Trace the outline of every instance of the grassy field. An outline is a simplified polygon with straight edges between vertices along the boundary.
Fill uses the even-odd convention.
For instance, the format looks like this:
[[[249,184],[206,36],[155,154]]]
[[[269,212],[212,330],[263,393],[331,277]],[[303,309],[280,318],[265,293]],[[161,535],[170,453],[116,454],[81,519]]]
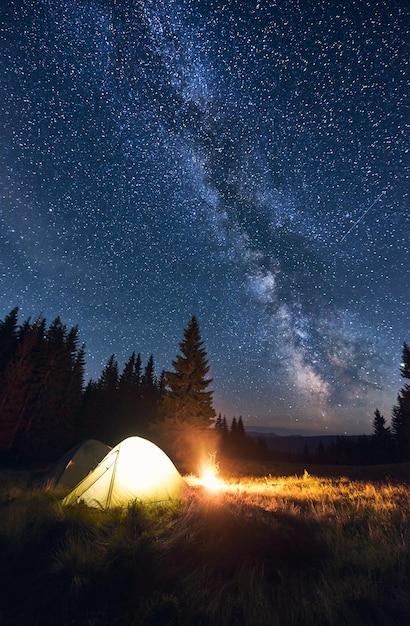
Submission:
[[[221,464],[219,491],[208,492],[193,475],[186,476],[187,488],[182,501],[168,506],[145,506],[135,503],[126,510],[101,511],[83,506],[62,507],[60,492],[30,488],[30,475],[25,472],[4,472],[0,474],[0,625],[5,626],[114,626],[161,625],[340,626],[402,626],[410,622],[410,518],[409,465],[368,468],[318,468],[251,463],[246,466],[231,462]]]

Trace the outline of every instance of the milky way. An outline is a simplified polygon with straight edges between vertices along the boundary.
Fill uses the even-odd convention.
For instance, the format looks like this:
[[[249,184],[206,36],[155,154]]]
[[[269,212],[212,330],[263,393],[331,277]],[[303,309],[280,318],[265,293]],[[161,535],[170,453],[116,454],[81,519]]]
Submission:
[[[245,424],[324,432],[369,432],[376,405],[388,417],[401,383],[399,371],[402,342],[410,340],[410,212],[408,200],[408,12],[406,2],[358,1],[262,1],[11,0],[0,7],[1,45],[1,193],[0,236],[1,318],[18,305],[21,320],[43,314],[50,323],[58,314],[67,325],[79,324],[80,338],[86,343],[87,376],[98,377],[109,356],[114,352],[121,368],[133,350],[146,359],[153,352],[157,371],[170,368],[185,326],[193,314],[197,315],[212,369],[215,408],[228,416],[243,414]]]

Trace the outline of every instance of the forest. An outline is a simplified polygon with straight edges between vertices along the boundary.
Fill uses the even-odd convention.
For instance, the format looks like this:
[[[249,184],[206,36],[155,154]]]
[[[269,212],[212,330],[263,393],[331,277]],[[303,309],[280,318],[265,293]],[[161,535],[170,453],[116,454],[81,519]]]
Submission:
[[[28,319],[19,324],[17,306],[0,323],[0,461],[13,463],[53,462],[72,446],[84,439],[91,438],[100,440],[112,446],[128,436],[139,435],[159,443],[179,461],[182,449],[187,453],[202,436],[220,455],[244,458],[269,459],[273,456],[263,437],[252,438],[246,434],[242,417],[233,417],[230,424],[224,415],[216,416],[209,387],[213,380],[208,377],[210,367],[196,316],[192,317],[185,329],[172,370],[156,374],[153,354],[143,364],[140,353],[133,351],[121,370],[114,354],[110,356],[99,378],[85,383],[85,347],[80,344],[78,326],[68,328],[58,317],[48,325],[45,318]],[[377,408],[374,413],[372,435],[353,438],[340,437],[326,446],[320,442],[318,449],[310,450],[307,443],[300,460],[314,461],[319,464],[357,464],[388,463],[410,460],[410,385],[406,382],[398,393],[397,404],[393,407],[390,426]],[[410,380],[410,348],[405,342],[403,348],[401,374],[405,380]]]

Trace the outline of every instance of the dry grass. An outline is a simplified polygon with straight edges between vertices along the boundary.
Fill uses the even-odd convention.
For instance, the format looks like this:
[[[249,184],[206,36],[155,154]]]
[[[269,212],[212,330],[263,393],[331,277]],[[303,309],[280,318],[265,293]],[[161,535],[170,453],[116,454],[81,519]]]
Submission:
[[[169,506],[145,506],[136,503],[126,510],[100,511],[81,506],[62,507],[60,493],[29,488],[20,476],[16,487],[10,474],[0,482],[0,621],[3,626],[50,626],[57,623],[61,626],[208,625],[297,626],[311,624],[327,626],[400,626],[410,622],[410,497],[407,482],[352,480],[344,476],[317,476],[286,466],[287,472],[254,470],[255,476],[231,468],[221,468],[222,486],[217,492],[207,492],[193,475],[185,477],[190,486],[182,501]]]

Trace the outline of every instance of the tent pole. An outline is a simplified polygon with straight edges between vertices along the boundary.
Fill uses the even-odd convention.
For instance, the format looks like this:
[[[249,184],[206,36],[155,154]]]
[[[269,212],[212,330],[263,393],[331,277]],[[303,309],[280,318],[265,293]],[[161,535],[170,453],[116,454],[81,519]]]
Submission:
[[[109,488],[107,498],[106,508],[110,507],[111,501],[112,493],[114,485],[116,473],[119,454],[121,446],[121,443],[118,447],[117,454],[114,464],[114,466],[112,474]]]

